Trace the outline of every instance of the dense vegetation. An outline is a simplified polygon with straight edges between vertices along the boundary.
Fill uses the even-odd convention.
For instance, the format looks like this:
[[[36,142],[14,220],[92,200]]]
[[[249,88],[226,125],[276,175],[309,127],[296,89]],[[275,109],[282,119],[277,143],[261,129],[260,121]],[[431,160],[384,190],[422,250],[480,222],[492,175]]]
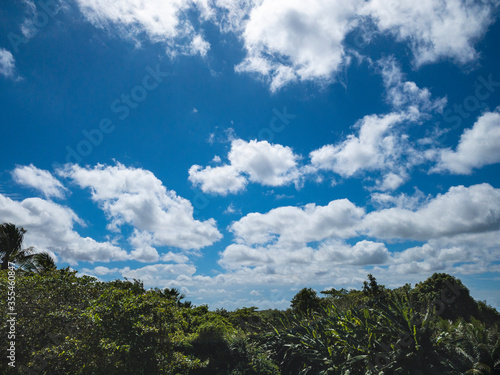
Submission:
[[[254,307],[230,311],[222,310],[211,311],[204,305],[195,307],[185,302],[176,290],[146,290],[138,280],[102,282],[87,276],[78,277],[75,271],[60,269],[39,273],[31,271],[16,272],[16,371],[9,370],[6,354],[0,359],[0,373],[79,374],[194,374],[423,374],[500,374],[500,344],[498,332],[499,315],[496,310],[471,298],[468,289],[458,280],[446,274],[436,274],[413,289],[408,285],[391,291],[377,284],[375,278],[361,290],[327,290],[321,298],[312,289],[303,289],[294,297],[291,308],[286,311],[259,311]],[[8,271],[0,271],[0,297],[4,307],[8,289]],[[6,338],[8,333],[7,310],[3,308],[0,337]]]
[[[2,242],[2,259],[19,261],[23,266],[0,270],[0,299],[2,303],[0,332],[3,342],[3,354],[0,358],[0,374],[97,374],[108,375],[145,374],[213,375],[376,374],[468,374],[491,375],[500,374],[500,339],[498,329],[500,314],[486,303],[475,301],[461,281],[447,274],[436,274],[413,288],[408,285],[392,290],[380,285],[371,274],[360,290],[325,290],[320,296],[311,288],[304,288],[295,295],[286,311],[272,310],[260,311],[255,307],[227,311],[221,308],[211,312],[206,305],[193,306],[175,289],[158,289],[146,290],[140,281],[119,280],[103,282],[67,269],[57,269],[47,256],[33,258],[30,252],[15,251],[5,252],[7,244]],[[11,326],[8,322],[9,279],[15,273],[15,359],[16,369],[11,368],[6,354]],[[20,243],[10,247],[20,250]]]

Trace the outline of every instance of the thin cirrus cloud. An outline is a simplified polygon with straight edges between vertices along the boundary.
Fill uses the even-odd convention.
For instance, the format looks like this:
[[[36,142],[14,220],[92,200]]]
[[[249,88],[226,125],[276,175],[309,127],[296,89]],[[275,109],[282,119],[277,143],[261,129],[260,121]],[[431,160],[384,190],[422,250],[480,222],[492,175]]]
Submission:
[[[194,185],[202,187],[202,192],[225,195],[242,191],[249,182],[258,183],[265,186],[282,186],[298,181],[300,174],[298,163],[300,156],[296,155],[290,147],[270,143],[266,141],[260,141],[252,140],[248,142],[240,139],[236,139],[231,142],[231,148],[228,154],[229,163],[221,166],[209,167],[203,167],[194,164],[189,170],[189,179]]]
[[[155,42],[163,42],[172,56],[177,53],[205,55],[211,46],[202,38],[204,21],[215,23],[223,33],[234,33],[242,42],[247,55],[235,67],[236,71],[254,74],[267,80],[273,92],[293,81],[311,81],[328,82],[333,80],[338,72],[350,63],[352,52],[360,47],[346,44],[346,37],[353,32],[369,33],[367,40],[380,33],[390,35],[397,40],[408,44],[414,56],[414,64],[418,66],[444,59],[450,59],[462,65],[476,60],[478,55],[474,45],[493,22],[494,1],[481,1],[443,0],[418,3],[410,0],[398,1],[371,0],[367,1],[314,0],[306,2],[294,1],[263,0],[259,2],[218,0],[211,2],[200,0],[187,1],[181,0],[160,1],[76,0],[85,18],[97,27],[112,29],[122,36],[139,42],[145,36]],[[201,26],[199,30],[191,23],[186,15],[191,9],[197,12]]]
[[[373,64],[382,77],[385,89],[386,100],[395,110],[399,110],[403,109],[410,112],[414,112],[415,117],[424,113],[442,112],[447,103],[447,97],[433,99],[429,88],[419,88],[415,82],[406,80],[400,65],[394,56],[390,56],[379,60]]]

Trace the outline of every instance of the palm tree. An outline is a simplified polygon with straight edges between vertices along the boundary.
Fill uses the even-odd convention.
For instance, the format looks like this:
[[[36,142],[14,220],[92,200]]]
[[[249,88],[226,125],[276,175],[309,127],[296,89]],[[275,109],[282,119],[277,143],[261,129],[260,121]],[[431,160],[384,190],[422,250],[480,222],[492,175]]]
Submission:
[[[57,266],[54,259],[49,253],[45,252],[40,252],[42,253],[37,253],[32,255],[29,260],[21,267],[29,272],[33,272],[39,274],[43,274],[47,272],[53,271],[57,269]]]
[[[21,267],[28,262],[29,262],[33,255],[34,247],[22,248],[23,238],[26,230],[11,223],[4,223],[0,225],[0,256],[2,260],[1,267],[2,270],[8,269],[9,262],[17,263]]]

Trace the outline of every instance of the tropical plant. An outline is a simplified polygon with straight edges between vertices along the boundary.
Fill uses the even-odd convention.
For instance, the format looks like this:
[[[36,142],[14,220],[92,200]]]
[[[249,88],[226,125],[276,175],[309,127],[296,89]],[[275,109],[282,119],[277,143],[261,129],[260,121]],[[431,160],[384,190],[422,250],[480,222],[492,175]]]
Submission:
[[[47,272],[53,271],[57,269],[57,266],[53,257],[49,253],[45,252],[37,253],[31,255],[28,261],[24,262],[21,268],[26,271],[35,273],[39,274],[43,274]]]
[[[460,319],[453,323],[449,321],[442,322],[439,328],[445,333],[445,339],[453,353],[454,358],[465,372],[466,375],[496,375],[500,374],[500,334],[498,329],[498,325],[488,327],[481,321],[472,318],[470,322]]]
[[[34,247],[23,248],[23,241],[26,230],[11,223],[4,223],[0,225],[0,256],[2,260],[0,268],[4,270],[8,269],[9,262],[15,263],[19,266],[22,266],[28,262],[29,262],[32,257],[34,251]]]
[[[310,288],[303,288],[295,295],[291,301],[291,305],[292,309],[296,312],[305,313],[310,313],[319,310],[321,302],[321,298],[317,296],[317,292]]]

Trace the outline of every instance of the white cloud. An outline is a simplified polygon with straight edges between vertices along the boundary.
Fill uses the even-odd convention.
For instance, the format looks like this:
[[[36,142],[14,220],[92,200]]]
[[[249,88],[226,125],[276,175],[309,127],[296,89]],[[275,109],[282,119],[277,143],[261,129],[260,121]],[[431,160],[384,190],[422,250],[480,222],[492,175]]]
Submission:
[[[251,213],[230,225],[230,229],[236,236],[238,242],[242,242],[250,245],[255,244],[262,244],[272,241],[277,238],[282,242],[307,243],[313,241],[320,241],[331,237],[342,238],[347,238],[355,235],[357,226],[364,213],[363,209],[356,206],[347,199],[333,200],[327,206],[318,206],[312,203],[307,205],[302,208],[290,206],[276,208],[264,214],[258,213]]]
[[[304,277],[308,274],[312,276],[320,270],[329,266],[347,265],[360,266],[383,264],[389,260],[390,254],[385,245],[381,243],[363,240],[352,246],[337,240],[329,240],[321,243],[317,249],[296,244],[295,246],[275,244],[253,247],[242,244],[231,244],[222,252],[219,262],[226,269],[236,271],[251,268],[256,272],[267,275],[284,276],[302,272]]]
[[[83,268],[82,270],[85,274],[98,276],[102,276],[110,274],[114,274],[118,272],[118,268],[113,268],[111,269],[107,267],[102,266],[98,266],[93,269]]]
[[[389,271],[399,274],[411,274],[439,272],[447,272],[455,274],[475,274],[487,272],[494,272],[495,262],[500,261],[500,254],[498,251],[498,243],[500,239],[500,230],[483,233],[469,233],[459,234],[453,237],[445,237],[431,240],[421,246],[413,247],[398,253],[394,253],[392,263],[389,268]]]
[[[191,54],[196,55],[194,54],[199,54],[202,56],[206,56],[207,53],[210,49],[210,44],[206,41],[205,41],[201,35],[196,35],[192,40],[190,46]]]
[[[451,58],[462,64],[470,62],[477,58],[477,53],[473,44],[482,37],[493,20],[493,1],[436,0],[426,0],[418,2],[411,0],[369,0],[363,6],[359,14],[370,17],[374,20],[379,30],[393,34],[398,40],[405,41],[410,44],[417,66],[422,64],[431,63],[443,58]]]
[[[217,229],[215,220],[200,221],[193,219],[193,207],[189,201],[166,189],[161,182],[150,171],[136,168],[128,168],[119,163],[115,166],[108,166],[99,164],[93,168],[82,168],[77,165],[68,165],[64,170],[59,172],[62,176],[70,178],[82,188],[90,188],[92,200],[98,203],[110,220],[109,229],[117,231],[123,224],[128,224],[136,228],[130,240],[136,247],[135,255],[143,260],[154,260],[157,255],[150,246],[171,246],[187,250],[192,249],[198,249],[210,245],[219,240],[222,236]]]
[[[96,27],[110,29],[110,26],[114,26],[120,36],[132,39],[139,43],[144,34],[152,41],[165,43],[170,54],[174,54],[178,52],[184,53],[205,55],[209,48],[209,44],[196,32],[188,19],[186,12],[198,3],[203,9],[203,2],[199,1],[171,0],[150,0],[146,1],[138,0],[76,0],[84,16]]]
[[[431,99],[430,90],[426,88],[420,89],[413,81],[405,81],[404,76],[399,65],[394,57],[389,57],[377,61],[384,83],[386,90],[386,99],[392,105],[394,109],[402,109],[409,110],[417,114],[424,112],[431,112],[433,111],[442,112],[447,102],[447,98]]]
[[[336,173],[345,178],[366,176],[367,172],[373,172],[366,178],[374,184],[369,188],[381,191],[394,191],[409,180],[411,170],[416,166],[427,162],[435,157],[435,152],[432,148],[429,152],[430,143],[420,142],[413,142],[410,138],[409,127],[421,124],[423,120],[429,118],[433,112],[441,112],[446,104],[446,98],[433,99],[431,93],[427,88],[421,89],[413,82],[405,80],[398,63],[392,56],[372,63],[381,74],[385,88],[386,100],[391,106],[393,111],[384,115],[371,114],[357,121],[354,126],[355,131],[336,144],[328,144],[310,153],[311,164],[301,170],[306,174],[314,174],[320,171],[330,171]]]
[[[420,207],[427,203],[430,198],[425,196],[420,190],[416,189],[414,195],[408,195],[403,193],[396,196],[386,193],[372,193],[371,198],[372,203],[378,208],[382,208],[395,207],[407,209],[411,210],[415,210]]]
[[[174,253],[170,251],[170,252],[167,253],[162,255],[161,260],[164,262],[185,263],[189,262],[189,258],[185,255]]]
[[[29,198],[19,202],[6,197],[0,194],[0,216],[3,221],[14,223],[28,230],[25,236],[26,246],[34,246],[40,251],[50,251],[55,253],[65,261],[75,265],[80,261],[97,261],[106,262],[112,260],[124,260],[129,259],[128,253],[109,242],[98,242],[88,237],[81,237],[73,228],[75,224],[85,225],[83,221],[69,208],[40,198]]]
[[[381,243],[365,240],[363,240],[358,242],[352,247],[332,241],[321,244],[319,251],[314,256],[322,263],[326,262],[356,265],[372,265],[385,263],[389,260],[390,254],[385,245]]]
[[[46,198],[54,197],[57,198],[64,198],[67,189],[63,186],[61,182],[54,177],[51,173],[45,170],[41,170],[31,164],[28,166],[16,167],[16,169],[11,173],[16,183],[36,189],[42,192]]]
[[[208,166],[204,168],[198,165],[193,165],[189,171],[189,180],[196,185],[200,185],[203,192],[225,195],[243,190],[248,182],[260,183],[265,186],[282,186],[298,180],[300,175],[297,165],[298,155],[294,154],[292,149],[286,146],[270,144],[266,141],[260,141],[252,140],[248,142],[238,139],[231,141],[231,149],[228,155],[229,164],[215,167]]]
[[[192,165],[189,170],[189,180],[195,185],[201,186],[202,191],[208,193],[213,193],[222,195],[226,195],[229,193],[235,193],[244,189],[247,183],[247,179],[243,176],[231,165],[227,165],[214,167],[208,166],[204,168],[198,165]]]
[[[161,264],[150,265],[136,269],[131,269],[129,266],[119,270],[119,273],[124,277],[131,279],[138,279],[144,282],[146,287],[158,287],[162,288],[169,287],[175,279],[181,280],[192,277],[196,271],[196,269],[193,265],[185,264]]]
[[[2,75],[7,78],[15,78],[16,75],[15,70],[15,60],[11,52],[3,48],[0,48],[0,75]]]
[[[299,80],[312,80],[316,79],[329,80],[347,62],[343,42],[346,35],[354,26],[353,22],[358,8],[362,1],[356,0],[347,2],[338,0],[315,0],[306,2],[297,0],[284,2],[276,0],[263,0],[252,9],[247,23],[243,32],[243,38],[247,54],[246,59],[236,67],[237,71],[257,73],[271,79],[271,90],[276,90],[290,81]]]
[[[340,1],[317,0],[306,2],[295,0],[284,3],[277,0],[263,0],[257,3],[249,11],[248,6],[240,8],[239,23],[244,17],[241,13],[249,13],[249,19],[244,25],[242,36],[247,53],[245,59],[236,67],[237,71],[254,73],[270,79],[272,92],[290,82],[301,80],[331,81],[340,70],[349,63],[351,55],[357,55],[357,51],[348,51],[345,44],[345,37],[354,29],[365,34],[371,32],[367,26],[370,21],[374,23],[379,32],[391,34],[401,41],[409,43],[417,66],[444,58],[450,58],[461,64],[474,61],[478,56],[473,44],[482,37],[493,20],[494,1],[441,0],[437,1],[428,0],[419,3],[409,0],[377,0],[344,2]],[[415,95],[416,88],[410,81],[402,87],[404,93]],[[367,41],[373,40],[372,35],[367,35]],[[231,30],[238,31],[234,26]]]
[[[409,0],[355,0],[347,2],[340,0],[282,1],[274,0],[128,0],[77,0],[80,10],[91,23],[100,28],[115,29],[120,36],[134,39],[138,44],[145,36],[154,42],[164,42],[170,55],[178,53],[205,55],[211,46],[201,37],[203,24],[209,22],[218,25],[222,33],[233,33],[242,40],[247,55],[236,67],[237,71],[257,74],[269,81],[271,90],[275,91],[293,81],[310,81],[328,82],[334,80],[337,73],[348,65],[352,56],[361,56],[345,44],[345,38],[353,30],[365,33],[373,33],[372,21],[379,32],[393,35],[396,39],[409,43],[414,55],[417,66],[444,58],[450,58],[461,64],[474,61],[478,56],[473,44],[482,37],[493,20],[494,1],[490,0],[481,1],[447,0],[416,2]],[[189,21],[188,13],[198,14],[200,26],[196,26]],[[408,81],[404,90],[410,92],[415,90]],[[373,40],[372,35],[367,35],[366,40]]]
[[[458,145],[456,151],[448,149],[438,151],[438,155],[439,161],[433,172],[448,171],[455,174],[471,174],[473,169],[500,162],[500,109],[493,112],[488,112],[479,117],[471,129],[465,130],[461,137]]]
[[[393,129],[398,125],[409,119],[404,113],[391,113],[386,115],[380,116],[374,115],[366,116],[361,120],[356,123],[355,128],[359,128],[358,135],[349,135],[346,140],[339,144],[335,145],[327,145],[310,153],[311,162],[314,167],[321,170],[330,170],[344,177],[350,177],[358,173],[365,171],[375,171],[392,170],[398,162],[405,150],[403,146],[405,140]]]
[[[363,220],[363,225],[368,235],[381,239],[402,239],[425,240],[436,238],[456,236],[465,233],[481,233],[500,229],[500,189],[496,189],[487,183],[469,187],[459,186],[450,188],[446,194],[440,195],[431,200],[424,206],[413,211],[408,209],[395,207],[369,213]]]
[[[377,180],[375,189],[382,191],[394,191],[406,182],[410,178],[404,171],[400,171],[400,173],[398,174],[390,172],[383,176],[382,180]]]

